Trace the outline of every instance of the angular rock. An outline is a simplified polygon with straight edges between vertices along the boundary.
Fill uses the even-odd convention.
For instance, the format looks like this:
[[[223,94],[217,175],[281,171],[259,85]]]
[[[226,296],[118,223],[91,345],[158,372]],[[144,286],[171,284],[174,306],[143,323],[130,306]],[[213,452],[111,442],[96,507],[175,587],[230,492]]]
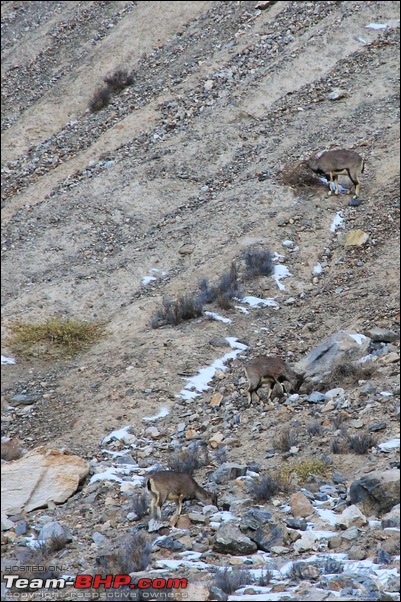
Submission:
[[[365,332],[366,336],[370,337],[373,342],[381,342],[390,343],[395,341],[401,338],[399,334],[391,330],[385,328],[375,327]]]
[[[383,529],[388,528],[400,528],[400,504],[397,504],[394,508],[384,515],[382,516],[381,525]]]
[[[282,545],[287,534],[287,530],[285,526],[281,526],[277,524],[273,523],[259,528],[255,531],[249,530],[247,533],[252,541],[257,545],[258,549],[269,553],[273,547]]]
[[[287,518],[286,517],[285,522],[287,526],[288,527],[292,529],[298,529],[296,530],[306,531],[307,527],[307,521],[303,519],[295,518]]]
[[[357,504],[366,515],[374,514],[380,516],[384,513],[389,511],[400,502],[400,472],[396,467],[387,471],[383,472],[378,471],[353,482],[349,488],[348,497],[352,504]]]
[[[272,515],[268,512],[260,510],[256,508],[250,508],[244,515],[241,522],[241,529],[248,529],[256,530],[272,520]]]
[[[325,395],[317,391],[313,391],[307,398],[306,401],[310,403],[320,403],[325,401]]]
[[[37,508],[46,507],[50,502],[63,503],[76,491],[80,482],[89,474],[89,466],[87,462],[78,456],[65,454],[60,451],[40,447],[33,450],[20,459],[13,462],[4,464],[2,468],[2,515],[19,514],[23,509],[27,512]]]
[[[349,246],[361,246],[367,242],[369,238],[368,234],[362,230],[358,229],[350,230],[350,231],[344,235],[340,237],[340,241],[342,245],[346,247]]]
[[[247,467],[234,462],[225,462],[214,472],[211,478],[214,481],[221,484],[245,475],[247,471]]]
[[[357,506],[351,505],[344,510],[337,520],[337,524],[341,527],[347,529],[354,526],[357,527],[361,527],[367,524],[367,519],[365,515],[361,512]]]
[[[213,550],[219,553],[237,555],[245,555],[254,553],[257,548],[256,544],[243,534],[237,526],[231,522],[227,521],[221,525],[216,534],[215,540],[213,544]]]
[[[304,562],[294,562],[291,568],[291,577],[297,578],[295,579],[312,581],[318,579],[322,573],[322,569],[316,565],[312,563]]]
[[[304,373],[305,378],[309,377],[322,375],[332,370],[336,364],[352,361],[360,358],[366,355],[370,343],[370,339],[360,334],[345,330],[341,330],[331,336],[313,349],[293,367],[298,373]]]
[[[298,517],[305,518],[314,513],[314,509],[311,503],[305,495],[301,492],[296,492],[291,496],[290,501],[291,511],[294,517]]]
[[[57,521],[52,521],[45,524],[41,529],[38,536],[38,541],[46,542],[55,538],[60,539],[65,539],[66,542],[68,538],[67,534],[67,530]]]
[[[316,543],[317,535],[312,532],[314,531],[305,531],[300,539],[294,543],[294,551],[299,552],[307,551],[313,549]]]

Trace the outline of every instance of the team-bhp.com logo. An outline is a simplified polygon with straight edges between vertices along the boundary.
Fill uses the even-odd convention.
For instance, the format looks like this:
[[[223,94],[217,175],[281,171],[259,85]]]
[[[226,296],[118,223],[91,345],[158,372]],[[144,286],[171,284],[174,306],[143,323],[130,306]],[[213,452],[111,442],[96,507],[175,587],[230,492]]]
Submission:
[[[102,588],[109,590],[115,590],[121,588],[142,590],[142,598],[146,591],[152,589],[151,595],[152,599],[157,599],[157,592],[163,593],[164,600],[174,597],[171,590],[182,589],[186,589],[188,584],[187,579],[171,578],[166,579],[162,578],[142,578],[135,582],[131,582],[131,577],[125,574],[109,575],[104,576],[100,575],[90,575],[84,574],[69,578],[26,578],[11,574],[4,575],[5,584],[7,588],[14,588],[21,591],[47,589],[64,589],[71,588],[76,590],[97,589]]]

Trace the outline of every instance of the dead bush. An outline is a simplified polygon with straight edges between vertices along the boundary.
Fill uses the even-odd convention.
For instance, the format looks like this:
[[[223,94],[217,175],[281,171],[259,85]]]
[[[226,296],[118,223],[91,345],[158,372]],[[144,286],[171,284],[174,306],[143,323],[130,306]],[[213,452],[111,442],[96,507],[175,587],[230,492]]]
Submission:
[[[96,563],[102,570],[104,574],[128,574],[132,572],[143,571],[147,568],[150,560],[150,556],[152,548],[152,543],[147,534],[138,530],[124,538],[117,548],[108,553],[104,553],[96,558]]]
[[[101,87],[96,90],[93,95],[89,103],[88,107],[90,112],[93,113],[97,112],[103,109],[109,105],[111,97],[111,93],[109,87]]]
[[[151,318],[150,324],[153,329],[155,329],[165,325],[171,325],[175,326],[185,321],[200,317],[203,313],[203,307],[201,302],[197,296],[185,293],[176,300],[172,301],[168,297],[163,300],[162,308],[155,311]]]
[[[134,80],[133,74],[129,73],[127,69],[119,69],[108,75],[104,79],[104,81],[111,90],[118,92],[129,86],[133,84]]]
[[[268,501],[275,495],[279,492],[281,488],[281,484],[280,480],[277,476],[273,475],[267,475],[262,477],[259,481],[255,481],[250,485],[249,492],[254,498],[257,501],[263,502]]]
[[[308,167],[305,161],[300,161],[298,162],[293,162],[286,164],[277,177],[277,180],[281,183],[296,189],[314,188],[321,187],[322,183],[319,180]]]
[[[270,276],[274,273],[273,254],[268,250],[249,249],[244,253],[245,269],[245,277],[251,279],[262,275],[265,276]]]
[[[242,587],[246,585],[250,585],[252,582],[252,577],[249,571],[237,569],[232,569],[227,567],[217,571],[215,576],[214,585],[225,593],[229,595],[233,594],[237,590]]]

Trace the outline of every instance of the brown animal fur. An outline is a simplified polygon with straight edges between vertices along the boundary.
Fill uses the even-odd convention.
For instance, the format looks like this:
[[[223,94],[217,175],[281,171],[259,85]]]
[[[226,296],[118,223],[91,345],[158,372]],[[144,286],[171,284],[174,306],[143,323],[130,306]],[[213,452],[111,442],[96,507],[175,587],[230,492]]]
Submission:
[[[197,499],[206,505],[211,504],[216,505],[216,495],[208,492],[195,481],[191,475],[172,471],[161,471],[150,475],[148,478],[146,486],[152,498],[150,510],[151,516],[161,519],[161,511],[163,504],[167,501],[175,501],[177,508],[175,514],[170,521],[172,525],[175,525],[182,510],[183,501]]]
[[[245,371],[249,384],[247,393],[249,405],[252,403],[252,394],[255,393],[261,403],[264,404],[258,393],[258,389],[264,384],[269,384],[268,401],[270,401],[273,389],[276,383],[280,386],[282,392],[286,392],[282,383],[286,381],[290,382],[294,391],[298,391],[303,381],[303,376],[293,371],[286,363],[283,359],[278,356],[259,356],[249,362],[245,367]]]
[[[330,195],[332,192],[332,184],[334,180],[334,194],[339,195],[338,179],[339,175],[345,175],[349,177],[355,188],[354,200],[359,196],[360,188],[360,182],[359,177],[364,171],[364,159],[356,151],[337,149],[339,150],[325,151],[319,156],[315,156],[309,159],[308,164],[309,168],[317,174],[327,177]]]

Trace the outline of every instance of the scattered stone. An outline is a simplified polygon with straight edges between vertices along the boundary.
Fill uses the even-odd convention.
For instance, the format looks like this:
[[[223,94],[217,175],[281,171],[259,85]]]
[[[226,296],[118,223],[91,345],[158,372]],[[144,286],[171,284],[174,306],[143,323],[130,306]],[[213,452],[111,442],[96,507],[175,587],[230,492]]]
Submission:
[[[105,545],[107,543],[108,539],[108,538],[99,532],[98,533],[97,531],[92,534],[92,538],[95,544],[99,546]]]
[[[223,395],[219,393],[215,393],[212,398],[210,402],[211,407],[218,407],[220,406],[223,399]]]
[[[313,581],[318,579],[322,573],[322,569],[316,565],[312,563],[304,562],[294,562],[291,568],[291,576],[301,580]]]
[[[349,421],[349,426],[352,428],[359,429],[364,427],[365,425],[364,421],[360,419],[353,419]]]
[[[365,332],[366,336],[370,337],[373,342],[380,342],[391,343],[399,339],[400,335],[392,330],[378,327],[373,327],[373,328]]]
[[[325,401],[325,395],[317,391],[313,391],[307,398],[306,400],[310,403],[320,403]]]
[[[315,544],[317,539],[317,535],[311,531],[307,531],[303,533],[301,538],[294,543],[294,551],[299,553],[310,550],[315,548]]]
[[[216,433],[209,439],[209,443],[212,448],[213,449],[217,449],[220,445],[221,443],[224,439],[224,434],[219,432],[217,433]]]
[[[307,527],[307,521],[303,519],[299,518],[294,518],[290,517],[285,519],[286,526],[292,529],[298,529],[296,530],[306,531]]]
[[[372,424],[368,427],[369,432],[376,432],[384,430],[387,428],[387,423],[383,421],[381,422],[376,422]]]
[[[188,243],[183,245],[182,245],[179,250],[179,254],[183,256],[187,255],[191,255],[194,251],[195,249],[195,245],[193,244]]]
[[[245,475],[247,471],[247,467],[233,462],[225,462],[214,472],[211,478],[214,482],[221,484]]]
[[[326,373],[331,371],[338,364],[359,359],[367,354],[370,342],[369,338],[363,335],[349,331],[341,330],[328,338],[320,344],[312,349],[309,353],[294,366],[295,371],[302,373],[307,377],[318,376],[322,376]]]
[[[339,240],[341,244],[345,247],[352,246],[361,246],[365,244],[369,239],[369,235],[362,230],[358,229],[355,230],[351,230],[347,233],[345,235],[341,235]]]
[[[337,519],[337,525],[346,529],[353,526],[360,527],[366,525],[368,521],[366,517],[359,509],[356,505],[351,505],[343,511],[341,515]]]
[[[87,462],[78,456],[64,454],[60,451],[40,447],[31,451],[20,459],[10,463],[5,463],[2,468],[3,489],[2,494],[2,511],[8,515],[17,514],[24,510],[28,512],[36,508],[46,507],[50,502],[63,503],[76,491],[80,482],[89,474],[89,466]]]
[[[360,531],[357,527],[353,526],[345,530],[341,535],[342,539],[344,539],[350,541],[357,540],[360,535]]]
[[[400,472],[397,468],[393,468],[384,472],[375,472],[353,482],[350,487],[348,495],[352,504],[357,504],[368,515],[374,514],[380,516],[384,513],[389,511],[400,502]]]
[[[291,496],[290,501],[291,510],[294,517],[298,517],[305,518],[313,514],[314,513],[314,509],[311,503],[307,498],[302,492],[297,492]]]
[[[213,544],[213,551],[224,554],[241,555],[253,554],[257,549],[256,544],[242,533],[238,527],[232,521],[227,521],[220,526],[216,534],[215,540]]]
[[[38,536],[38,541],[46,542],[54,538],[60,538],[66,541],[72,538],[68,538],[67,534],[67,530],[57,521],[53,521],[45,524],[41,529]]]
[[[400,528],[400,504],[398,504],[393,508],[389,512],[382,516],[381,525],[383,529],[388,528]]]
[[[246,512],[242,518],[241,523],[241,529],[248,529],[256,530],[259,528],[272,521],[272,517],[271,513],[255,508],[251,508]]]
[[[347,98],[350,94],[345,90],[338,88],[334,88],[328,95],[328,99],[334,101],[335,101],[339,100],[343,98]]]
[[[42,399],[42,395],[34,394],[18,394],[11,397],[9,401],[10,405],[30,405],[41,399]]]

